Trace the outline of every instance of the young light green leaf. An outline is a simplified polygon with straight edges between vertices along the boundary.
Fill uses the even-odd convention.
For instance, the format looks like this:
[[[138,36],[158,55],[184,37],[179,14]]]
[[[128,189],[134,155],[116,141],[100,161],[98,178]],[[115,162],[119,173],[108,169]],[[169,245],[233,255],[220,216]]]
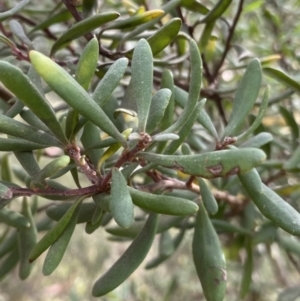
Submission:
[[[199,184],[201,197],[203,204],[205,208],[208,212],[209,213],[213,215],[217,213],[218,209],[218,205],[216,200],[211,191],[204,180],[200,178],[198,178],[198,182]]]
[[[29,260],[29,255],[31,251],[36,244],[38,239],[38,235],[36,225],[34,220],[32,214],[31,208],[26,198],[24,198],[22,202],[22,208],[21,212],[28,220],[31,225],[27,228],[23,229],[19,229],[18,235],[19,257],[20,257],[19,274],[20,279],[24,280],[29,276],[33,265],[29,263],[28,258]]]
[[[231,4],[232,0],[219,0],[213,8],[207,14],[200,22],[203,23],[211,22],[217,19],[226,11],[230,4]]]
[[[31,0],[24,0],[19,3],[15,5],[11,9],[0,13],[0,22],[1,22],[9,18],[15,14],[21,11],[30,1]]]
[[[93,287],[92,291],[92,295],[96,297],[102,296],[108,293],[117,287],[129,277],[137,268],[145,258],[151,246],[157,230],[158,215],[153,213],[149,215],[147,222],[139,234],[131,244],[125,252],[107,272],[96,281]]]
[[[104,28],[102,32],[107,30],[114,29],[122,29],[120,30],[132,28],[157,18],[163,14],[164,12],[163,10],[155,9],[157,10],[152,10],[141,13],[124,20],[118,20]]]
[[[186,104],[181,114],[174,124],[163,132],[172,132],[176,131],[182,127],[187,121],[195,108],[196,105],[199,98],[201,86],[202,78],[202,62],[198,47],[195,41],[191,39],[190,44],[190,69],[191,67],[190,76],[190,82],[189,80],[190,85],[188,97]]]
[[[67,247],[69,243],[76,226],[79,213],[80,209],[80,205],[79,205],[74,212],[70,220],[65,228],[63,232],[58,238],[51,246],[49,249],[44,262],[43,267],[43,273],[45,276],[49,275],[57,268],[63,257]]]
[[[268,101],[269,97],[270,87],[268,86],[264,94],[259,110],[258,114],[255,119],[254,121],[246,131],[238,136],[237,139],[237,141],[241,141],[242,140],[246,137],[253,133],[261,123],[262,120],[264,116],[266,110],[268,106]]]
[[[232,112],[228,123],[226,127],[224,132],[224,136],[233,136],[237,134],[240,130],[242,124],[252,108],[258,96],[259,91],[261,84],[262,76],[260,63],[258,59],[253,59],[248,66],[244,75],[238,87],[233,104]]]
[[[21,101],[42,121],[43,121],[56,137],[65,145],[69,142],[68,141],[57,119],[54,111],[50,104],[39,91],[32,83],[26,75],[24,75],[20,69],[4,61],[0,61],[0,68],[1,69],[0,76],[0,80],[6,88],[10,90]]]
[[[267,158],[264,152],[258,149],[250,148],[240,149],[224,150],[204,153],[202,154],[182,156],[172,155],[164,155],[142,152],[144,153],[138,153],[138,156],[156,164],[171,168],[174,168],[188,174],[205,178],[224,177],[249,171],[252,168],[262,163]]]
[[[30,227],[30,223],[28,219],[21,214],[17,212],[10,209],[2,208],[4,209],[0,210],[0,222],[4,223],[15,228],[28,228]],[[3,186],[2,183],[1,186]]]
[[[30,141],[40,144],[43,144],[49,146],[53,146],[62,147],[62,145],[59,140],[58,140],[54,137],[43,131],[33,127],[25,124],[13,119],[1,114],[0,117],[0,132],[16,137],[17,137]]]
[[[293,235],[300,235],[300,214],[290,205],[285,201],[271,189],[261,182],[259,175],[254,171],[256,170],[252,170],[244,174],[239,175],[239,178],[243,186],[252,200],[263,215],[270,219],[272,222],[287,232]]]
[[[290,88],[298,92],[300,92],[300,85],[297,81],[293,79],[283,72],[279,70],[269,67],[264,67],[263,70],[264,73],[277,81]]]
[[[120,227],[127,228],[133,223],[134,219],[134,210],[132,200],[129,192],[127,186],[127,184],[121,172],[117,168],[113,168],[112,171],[111,195],[110,206],[109,204],[111,214],[112,214],[116,222]]]
[[[133,54],[132,63],[132,77],[130,83],[133,92],[132,97],[132,101],[136,102],[138,117],[138,129],[141,133],[145,132],[146,128],[147,121],[150,109],[152,95],[153,75],[153,61],[151,49],[148,43],[145,39],[141,39],[138,43],[134,50]]]
[[[171,196],[163,195],[158,195],[145,192],[134,189],[135,188],[128,187],[129,192],[132,198],[133,203],[143,209],[158,213],[170,215],[189,215],[194,213],[198,211],[198,206],[194,202],[181,198]]]
[[[101,108],[97,105],[89,95],[75,80],[71,75],[49,58],[38,52],[34,51],[30,51],[29,55],[32,63],[35,69],[54,91],[60,96],[72,107],[79,112],[79,113],[92,122],[105,132],[118,140],[125,146],[126,142],[124,138]]]
[[[58,239],[63,232],[70,221],[77,207],[83,200],[87,196],[82,196],[76,200],[55,226],[48,231],[32,250],[29,256],[29,262],[33,262],[35,260]]]
[[[98,60],[99,52],[99,46],[98,41],[95,37],[89,41],[89,42],[84,48],[79,60],[76,70],[75,74],[75,78],[80,85],[87,91],[89,87],[92,79],[96,70]]]
[[[91,17],[83,20],[77,23],[73,26],[67,31],[54,43],[52,47],[50,56],[53,56],[53,54],[67,43],[88,33],[98,28],[104,24],[114,20],[118,18],[119,17],[119,13],[113,12],[105,12]]]
[[[128,59],[126,58],[120,58],[113,63],[105,74],[104,76],[95,89],[93,93],[93,98],[97,104],[101,107],[108,101],[110,97],[122,78],[127,68],[128,64]]]
[[[150,108],[149,115],[147,121],[146,132],[150,134],[153,132],[161,121],[165,113],[165,111],[169,103],[169,102],[171,95],[171,91],[168,89],[161,89],[157,92],[156,92],[152,98]]]
[[[200,280],[206,301],[219,301],[223,300],[225,294],[227,278],[226,264],[224,254],[223,254],[219,239],[211,222],[205,210],[204,206],[200,203],[198,214],[197,214],[193,240],[193,258],[197,273]]]

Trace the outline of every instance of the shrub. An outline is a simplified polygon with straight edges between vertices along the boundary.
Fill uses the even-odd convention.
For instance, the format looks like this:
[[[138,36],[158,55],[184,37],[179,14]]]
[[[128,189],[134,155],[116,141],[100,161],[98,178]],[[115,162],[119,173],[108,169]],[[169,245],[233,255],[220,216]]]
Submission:
[[[243,42],[245,11],[253,17],[255,9],[260,9],[269,25],[279,30],[280,12],[278,6],[265,5],[262,0],[251,3],[224,1],[166,1],[161,5],[144,1],[104,2],[83,0],[75,5],[73,1],[66,0],[56,4],[51,1],[37,2],[24,0],[14,6],[11,0],[0,14],[1,26],[0,96],[1,100],[0,130],[1,170],[0,195],[0,222],[4,224],[0,234],[0,279],[18,264],[19,278],[26,279],[30,274],[33,262],[48,249],[43,266],[43,275],[50,275],[59,265],[78,223],[85,223],[85,232],[90,234],[102,227],[116,239],[128,238],[132,241],[126,251],[94,284],[92,294],[97,297],[105,295],[123,283],[143,262],[155,238],[159,235],[159,254],[145,265],[147,269],[154,268],[172,256],[187,233],[193,231],[192,257],[207,301],[223,300],[226,294],[227,270],[222,245],[237,247],[244,257],[239,299],[250,293],[255,254],[259,244],[270,246],[277,244],[291,262],[297,266],[295,255],[299,255],[300,243],[296,236],[300,236],[300,216],[297,210],[299,159],[299,130],[292,96],[300,90],[299,83],[286,73],[292,72],[283,48],[280,55],[273,53],[266,40],[267,50],[255,44],[254,21],[250,17],[252,40]],[[269,67],[277,62],[281,63],[285,70]],[[285,123],[275,124],[278,113]]]

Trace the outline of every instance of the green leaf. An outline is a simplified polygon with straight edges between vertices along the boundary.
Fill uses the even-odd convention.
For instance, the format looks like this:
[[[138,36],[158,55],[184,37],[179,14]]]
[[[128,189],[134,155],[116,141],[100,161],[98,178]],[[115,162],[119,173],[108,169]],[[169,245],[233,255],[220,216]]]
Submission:
[[[65,145],[68,143],[67,139],[57,119],[54,111],[50,104],[33,84],[26,75],[24,75],[20,69],[4,61],[0,61],[0,68],[1,69],[0,76],[0,80],[7,89],[8,89],[20,100],[42,121],[43,121],[56,137]],[[45,73],[49,71],[45,69]]]
[[[10,253],[10,254],[5,257],[1,263],[0,268],[0,279],[2,280],[4,276],[11,272],[12,269],[16,266],[19,261],[19,256],[18,249],[16,246]]]
[[[198,1],[196,0],[182,0],[181,2],[181,6],[185,8],[194,12],[196,12],[202,14],[206,14],[210,11],[205,6]]]
[[[71,75],[49,58],[38,52],[34,51],[30,51],[29,55],[32,63],[35,69],[54,91],[72,107],[79,112],[79,113],[92,122],[105,132],[118,140],[124,145],[126,145],[126,141],[108,117],[98,105],[93,100],[89,95],[75,80]]]
[[[17,228],[28,228],[30,227],[30,223],[28,219],[21,214],[15,211],[9,209],[3,208],[4,209],[0,210],[0,222],[4,223],[12,227]],[[2,183],[1,186],[3,186]]]
[[[53,56],[54,53],[61,48],[67,43],[88,33],[98,28],[104,24],[105,24],[118,18],[119,17],[119,13],[113,12],[105,12],[91,17],[83,20],[79,22],[74,25],[67,31],[54,43],[52,47],[50,56]]]
[[[76,226],[79,214],[80,208],[80,204],[76,209],[70,220],[65,228],[63,232],[59,237],[51,246],[49,249],[44,262],[43,267],[43,274],[46,276],[50,275],[58,266],[62,259],[69,243]]]
[[[152,137],[152,141],[166,141],[173,140],[171,141],[178,140],[180,137],[176,134],[168,133],[164,133],[160,134],[160,133],[153,136]]]
[[[218,139],[218,135],[214,125],[211,119],[204,109],[202,109],[199,114],[197,120],[211,135],[217,139]],[[187,101],[188,95],[189,94],[185,91],[176,86],[175,87],[174,91],[175,95],[175,100],[178,105],[183,108],[185,107]]]
[[[249,148],[247,147],[255,148],[259,148],[266,144],[271,142],[272,140],[273,142],[273,135],[268,132],[262,132],[252,137],[239,146],[239,147],[244,148]]]
[[[118,225],[124,228],[128,228],[132,224],[134,220],[134,210],[132,200],[129,192],[127,186],[127,184],[121,172],[117,168],[113,168],[112,171],[111,195],[110,206],[109,204],[111,214],[112,214],[115,220]]]
[[[82,196],[76,200],[64,215],[53,228],[50,229],[37,244],[33,249],[30,254],[29,258],[29,262],[33,262],[35,260],[58,239],[63,232],[70,221],[77,207],[83,200],[87,196]]]
[[[200,192],[203,204],[205,208],[208,212],[209,213],[213,215],[217,213],[218,209],[218,205],[216,200],[211,191],[204,180],[200,178],[198,178],[199,188],[200,186]]]
[[[171,91],[168,89],[162,89],[158,91],[157,91],[152,98],[150,108],[149,115],[147,121],[146,132],[150,134],[153,132],[161,121],[165,113],[165,111],[169,103],[169,102],[171,95]]]
[[[142,153],[138,153],[138,156],[159,165],[179,170],[187,174],[207,178],[224,177],[245,172],[262,163],[267,158],[264,152],[258,149],[251,148],[224,150],[204,153],[202,154],[182,156],[172,155],[162,155],[144,152]]]
[[[204,206],[200,203],[198,214],[197,214],[192,246],[193,250],[193,258],[197,273],[200,280],[206,301],[212,301],[223,300],[225,294],[227,278],[226,264],[224,254],[223,254],[219,239],[211,222],[205,210]]]
[[[201,86],[202,78],[202,63],[200,54],[196,43],[193,39],[190,42],[190,66],[191,70],[190,73],[189,90],[188,99],[184,108],[181,114],[174,124],[163,132],[173,132],[179,130],[187,121],[195,108],[196,105],[199,98]]]
[[[224,12],[226,11],[230,4],[231,4],[232,0],[219,0],[216,4],[202,20],[200,20],[201,23],[205,23],[214,21],[221,17]]]
[[[286,86],[298,92],[300,92],[300,84],[289,76],[283,72],[279,70],[269,67],[264,67],[263,70],[264,73],[268,76],[272,78]]]
[[[151,246],[156,233],[157,228],[158,216],[157,214],[150,214],[147,221],[145,225],[139,234],[131,244],[125,252],[107,272],[96,281],[93,287],[92,292],[93,297],[99,297],[104,295],[108,293],[117,287],[129,277],[137,268],[145,258]]]
[[[30,274],[33,265],[29,263],[29,255],[31,251],[36,244],[38,239],[38,235],[36,225],[32,215],[32,212],[29,203],[25,197],[22,202],[22,209],[21,213],[27,218],[30,224],[28,228],[23,229],[19,229],[18,236],[18,242],[20,262],[19,269],[19,277],[23,280],[27,278]]]
[[[48,28],[52,25],[62,22],[65,22],[72,18],[72,15],[69,10],[62,10],[62,11],[49,17],[44,21],[40,23],[32,29],[29,33],[30,34],[34,32],[34,31],[41,30]]]
[[[243,186],[252,200],[255,204],[261,213],[268,218],[275,224],[287,232],[293,235],[300,235],[300,214],[290,205],[285,201],[271,189],[262,183],[261,182],[259,175],[254,169],[246,173],[238,176]]]
[[[17,139],[12,139],[0,138],[0,151],[27,151],[39,149],[43,149],[49,146],[50,145],[45,145],[31,142],[21,139],[15,140]]]
[[[32,177],[33,177],[40,172],[40,168],[33,153],[28,151],[26,152],[14,152],[14,154],[17,159],[25,171]]]
[[[24,31],[23,27],[22,26],[18,21],[13,19],[9,21],[9,26],[12,33],[23,43],[29,47],[32,45],[32,41],[28,38]]]
[[[290,158],[283,164],[283,168],[287,170],[291,170],[299,168],[300,158],[300,147],[297,147],[293,152]]]
[[[7,19],[21,11],[30,1],[31,0],[24,0],[22,1],[16,5],[11,9],[0,13],[0,22],[1,22]]]
[[[0,198],[3,199],[11,199],[13,196],[13,194],[10,188],[0,183]],[[4,180],[3,178],[2,180]]]
[[[153,61],[151,49],[148,43],[145,39],[141,39],[138,43],[134,50],[133,55],[131,67],[132,67],[132,75],[131,79],[130,84],[132,91],[132,101],[136,103],[138,116],[138,129],[140,133],[145,132],[146,128],[147,121],[150,109],[152,95],[153,75]]]
[[[107,30],[114,29],[120,29],[122,30],[131,28],[148,22],[161,16],[164,12],[163,10],[155,9],[157,10],[152,10],[141,13],[133,16],[127,19],[121,20],[116,21],[110,25],[109,25],[102,30],[102,32]]]
[[[292,113],[293,112],[288,111],[285,107],[281,106],[279,106],[279,111],[280,113],[284,119],[287,125],[290,127],[293,138],[295,141],[299,138],[299,128],[297,122],[296,122],[294,117]]]
[[[75,78],[78,83],[87,91],[89,87],[92,79],[96,70],[99,54],[99,46],[98,41],[95,37],[88,42],[88,43],[83,50],[78,63],[75,74]]]
[[[143,209],[158,213],[170,215],[189,215],[194,213],[198,211],[198,206],[194,202],[181,198],[171,196],[163,195],[158,195],[136,190],[135,188],[128,187],[129,192],[132,198],[133,203]]]
[[[268,86],[264,94],[263,99],[260,106],[258,114],[255,119],[254,121],[246,131],[237,137],[238,142],[239,141],[243,139],[253,133],[257,128],[260,125],[265,113],[268,106],[268,102],[270,89],[269,86]]]
[[[5,133],[5,134],[17,137],[30,141],[40,144],[43,144],[49,146],[53,146],[62,147],[62,144],[54,137],[43,131],[33,127],[25,124],[1,114],[0,115],[0,132]]]
[[[59,221],[69,209],[72,205],[72,203],[67,202],[69,203],[64,203],[51,205],[46,209],[46,213],[49,218],[55,221]],[[83,223],[87,222],[91,220],[94,212],[97,207],[96,204],[92,203],[84,203],[80,205],[79,215],[77,219],[77,223]]]
[[[233,136],[237,134],[241,130],[241,126],[245,120],[253,106],[258,96],[262,78],[261,67],[258,59],[253,59],[248,66],[244,75],[240,83],[236,92],[231,115],[228,123],[226,127],[224,132],[224,136]]]
[[[97,104],[101,107],[104,106],[111,96],[113,92],[118,85],[124,74],[127,68],[128,64],[128,59],[126,58],[120,58],[113,63],[105,74],[104,76],[97,86],[93,93],[93,98]]]
[[[1,239],[0,250],[0,258],[1,258],[11,251],[15,249],[17,245],[18,233],[17,231],[12,231],[9,235],[4,241],[2,240]]]
[[[63,168],[67,166],[70,162],[70,157],[66,155],[65,155],[55,159],[49,163],[38,173],[33,177],[31,181],[30,186],[32,189],[39,183],[40,183],[47,178],[51,177],[53,176]]]

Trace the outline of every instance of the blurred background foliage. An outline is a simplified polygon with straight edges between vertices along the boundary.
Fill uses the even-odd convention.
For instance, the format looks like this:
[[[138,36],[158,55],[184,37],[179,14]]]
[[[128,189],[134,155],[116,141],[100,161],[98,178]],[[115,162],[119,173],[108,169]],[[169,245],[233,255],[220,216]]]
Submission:
[[[260,170],[262,180],[299,211],[300,201],[299,166],[288,170],[281,167],[297,149],[299,142],[300,105],[299,64],[300,47],[299,32],[300,1],[261,0],[253,1],[233,1],[222,15],[215,20],[204,23],[199,22],[218,1],[200,1],[177,1],[181,4],[173,8],[155,25],[130,38],[134,28],[115,29],[101,32],[101,50],[97,76],[92,83],[92,89],[103,76],[111,62],[122,56],[132,57],[131,51],[140,37],[148,38],[160,28],[175,18],[181,19],[182,25],[179,33],[171,44],[154,56],[154,85],[159,88],[163,68],[167,67],[173,72],[176,85],[187,91],[189,87],[188,70],[188,37],[193,37],[201,50],[204,68],[204,83],[200,94],[208,100],[205,107],[218,133],[222,133],[231,113],[234,94],[247,65],[254,56],[260,60],[264,72],[262,89],[252,115],[247,120],[248,125],[253,122],[266,86],[271,85],[269,105],[262,123],[255,133],[267,132],[273,134],[273,140],[263,144],[262,148],[269,157]],[[300,243],[298,237],[292,238],[256,212],[252,239],[237,232],[225,233],[222,228],[217,228],[227,260],[228,270],[228,285],[225,300],[272,301],[300,301]],[[90,293],[95,278],[104,273],[129,245],[127,239],[121,242],[101,228],[88,237],[83,226],[79,225],[76,229],[62,262],[56,271],[49,277],[42,276],[42,260],[39,259],[29,279],[21,281],[16,270],[4,278],[0,284],[0,301],[55,300],[94,300]],[[157,254],[158,238],[142,266],[121,286],[99,300],[204,300],[191,257],[191,247],[192,233],[187,229],[186,235],[175,255],[154,270],[144,271],[145,264]],[[24,9],[16,14],[8,21],[0,23],[0,33],[14,42],[18,50],[0,39],[0,57],[22,68],[27,69],[26,52],[32,41],[36,50],[49,55],[56,40],[76,23],[61,1],[41,1],[31,0]],[[124,20],[135,13],[164,7],[168,1],[97,1],[97,5],[92,1],[75,1],[64,1],[73,5],[86,18],[96,12],[118,11]],[[223,217],[233,225],[247,227],[248,216],[255,210],[252,204],[245,201],[245,194],[237,183],[236,177],[211,180],[214,189],[240,196],[243,201],[240,207],[235,204],[231,206],[219,199],[219,211],[215,219]],[[79,56],[87,42],[84,36],[73,40],[52,54],[56,61],[74,73]],[[194,152],[210,149],[216,139],[197,124],[187,141]],[[8,157],[2,156],[2,178],[13,177],[16,182],[23,176],[19,173],[8,174],[5,165]],[[66,109],[63,102],[50,94],[52,104],[59,115],[63,115]],[[7,101],[11,96],[7,91],[1,89],[1,110],[9,109]],[[114,94],[115,99],[121,98],[128,83],[126,76]],[[5,1],[0,1],[0,12],[13,8],[19,1]],[[253,266],[252,281],[241,288],[242,275],[248,272]],[[111,115],[117,106],[117,102],[110,102],[103,109]],[[17,25],[10,20],[19,21],[27,36],[18,35]],[[124,130],[122,116],[114,121],[119,130]],[[62,181],[72,187],[71,177],[65,177]],[[47,205],[48,201],[40,197],[39,206]],[[172,238],[178,233],[178,229],[171,229]],[[41,165],[46,164],[48,158],[42,158]],[[11,159],[10,164],[15,167],[18,163]],[[126,96],[122,104],[126,108]],[[283,71],[278,75],[274,69]],[[48,152],[49,157],[56,155]],[[128,117],[127,122],[133,122]]]

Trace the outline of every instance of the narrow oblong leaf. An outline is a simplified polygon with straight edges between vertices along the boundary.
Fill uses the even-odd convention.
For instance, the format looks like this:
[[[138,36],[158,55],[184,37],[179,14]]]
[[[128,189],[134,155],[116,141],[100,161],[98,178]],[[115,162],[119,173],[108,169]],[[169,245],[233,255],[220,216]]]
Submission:
[[[52,132],[64,145],[68,143],[68,141],[57,119],[54,111],[50,104],[39,91],[32,83],[26,75],[24,75],[20,69],[4,61],[0,61],[0,68],[1,70],[0,75],[0,81],[21,101],[42,121],[43,121]]]
[[[176,169],[188,174],[205,178],[225,177],[228,176],[245,172],[258,165],[266,159],[266,156],[264,152],[258,149],[250,148],[240,149],[224,150],[204,153],[202,154],[182,156],[172,155],[164,155],[142,152],[144,153],[138,153],[138,156],[156,164],[167,167]]]
[[[74,213],[77,207],[83,200],[86,196],[84,196],[77,199],[68,210],[55,226],[48,231],[32,250],[29,256],[29,262],[33,262],[35,260],[58,239],[65,229]]]
[[[264,67],[263,70],[264,73],[277,81],[290,88],[298,92],[300,92],[300,85],[297,81],[293,79],[289,76],[283,72],[279,70],[269,67]]]
[[[213,215],[217,213],[218,209],[218,205],[216,200],[211,191],[204,180],[200,178],[198,178],[198,182],[200,187],[200,192],[202,201],[205,208],[208,212],[209,213]]]
[[[43,266],[43,273],[45,276],[49,275],[57,268],[63,257],[67,247],[69,243],[76,226],[79,213],[80,209],[80,204],[76,209],[69,222],[65,228],[63,232],[59,237],[50,247],[46,256]]]
[[[193,257],[195,266],[205,297],[207,301],[222,301],[225,295],[227,277],[226,264],[224,254],[223,254],[219,239],[211,222],[205,210],[204,206],[200,203],[198,214],[197,214],[192,246],[193,250]]]
[[[295,122],[295,118],[291,112],[284,107],[283,106],[279,106],[279,111],[282,116],[284,119],[287,125],[290,127],[293,138],[293,140],[297,140],[299,137],[299,127],[296,121]]]
[[[257,172],[254,169],[246,173],[238,176],[243,186],[250,197],[261,213],[269,219],[275,224],[287,232],[293,235],[300,235],[300,214],[290,205],[285,201],[271,189],[261,182],[260,178]]]
[[[143,209],[158,213],[170,215],[189,215],[194,213],[198,211],[198,206],[194,202],[181,198],[171,196],[163,195],[157,195],[140,191],[130,187],[128,189],[132,198],[133,203]]]
[[[254,121],[246,131],[237,137],[237,141],[239,141],[243,139],[253,133],[261,123],[262,120],[264,116],[266,110],[268,106],[268,102],[270,90],[270,87],[268,86],[264,94],[259,110],[258,114],[255,119]]]
[[[3,199],[11,199],[13,196],[13,194],[10,188],[6,186],[1,183],[0,184],[0,198]],[[1,180],[6,180],[4,179],[3,179]]]
[[[20,139],[10,139],[0,138],[0,151],[29,151],[39,149],[43,149],[50,145],[47,145],[30,142],[26,140]]]
[[[267,132],[262,132],[250,138],[238,147],[245,148],[251,147],[255,148],[259,148],[264,145],[273,141],[273,136],[271,133]]]
[[[29,255],[31,251],[36,244],[38,239],[38,235],[36,225],[32,215],[32,212],[29,204],[26,198],[24,198],[22,204],[22,209],[21,213],[27,218],[30,223],[29,227],[24,229],[20,229],[18,235],[18,241],[20,261],[19,270],[19,277],[23,280],[27,278],[30,274],[33,265],[29,263]]]
[[[150,109],[152,95],[153,75],[153,59],[151,49],[148,43],[145,39],[141,39],[138,43],[134,50],[133,54],[132,63],[132,76],[130,84],[131,88],[133,89],[132,100],[136,103],[138,116],[138,128],[139,132],[145,132],[146,128],[147,121]]]
[[[217,19],[226,11],[230,4],[231,4],[232,0],[219,0],[216,4],[207,14],[200,22],[203,23],[211,22]]]
[[[149,215],[147,222],[139,234],[131,244],[125,252],[107,272],[96,281],[93,287],[92,291],[92,295],[96,297],[102,296],[108,293],[117,287],[129,277],[137,268],[145,258],[151,246],[157,230],[158,215],[153,213]]]
[[[126,146],[126,142],[124,138],[101,108],[97,105],[89,95],[76,81],[71,75],[49,58],[38,52],[34,51],[30,51],[29,55],[32,63],[35,69],[54,91],[60,96],[72,107],[79,113],[92,122],[105,132],[118,140]]]
[[[95,89],[93,93],[93,98],[97,104],[101,107],[105,105],[105,104],[109,99],[115,89],[119,83],[123,76],[127,68],[128,64],[128,59],[126,58],[121,58],[117,60],[110,66],[110,67]]]
[[[78,63],[75,74],[75,78],[80,85],[86,90],[88,89],[94,74],[96,70],[99,53],[99,46],[98,41],[95,37],[89,41],[89,42],[85,47],[83,50]]]
[[[11,251],[16,248],[18,240],[18,233],[16,230],[9,234],[9,236],[3,241],[1,241],[0,248],[0,258],[1,258]]]
[[[31,0],[24,0],[19,3],[15,5],[11,9],[0,13],[0,22],[4,21],[5,19],[9,18],[23,9],[30,1]]]
[[[178,140],[180,137],[176,134],[168,133],[164,133],[160,134],[161,133],[157,134],[152,137],[152,141],[161,141]]]
[[[0,210],[0,222],[2,222],[13,227],[18,228],[28,228],[30,227],[30,223],[28,219],[21,214],[15,211],[9,209],[3,208],[4,209]]]
[[[62,47],[67,43],[88,33],[98,28],[104,24],[114,20],[118,18],[119,17],[119,13],[115,12],[105,12],[85,19],[77,23],[73,26],[60,37],[53,45],[51,51],[51,56],[58,50]]]
[[[49,146],[53,146],[62,147],[62,145],[59,140],[58,140],[54,137],[43,131],[13,119],[8,117],[4,115],[0,115],[0,132],[16,137],[17,137],[33,142],[46,145]]]
[[[0,279],[3,279],[4,276],[11,272],[11,271],[17,264],[19,260],[19,256],[18,249],[16,246],[10,253],[11,254],[7,255],[5,259],[1,261],[0,270]]]
[[[181,128],[187,121],[195,108],[196,105],[199,98],[202,80],[202,62],[198,47],[195,41],[191,39],[190,44],[190,81],[188,98],[184,108],[181,114],[174,124],[163,132],[173,132]]]
[[[32,178],[30,185],[32,187],[34,187],[35,184],[39,183],[45,179],[53,176],[60,170],[65,167],[70,163],[70,157],[66,155],[65,155],[55,159],[48,164],[37,174]]]
[[[109,204],[111,214],[112,214],[116,222],[120,227],[127,228],[133,223],[134,219],[134,210],[132,200],[129,192],[127,186],[127,184],[121,172],[117,168],[113,168],[112,171],[111,195],[110,206]]]
[[[26,45],[30,47],[32,43],[32,42],[27,36],[24,31],[23,27],[22,26],[18,21],[13,19],[9,21],[9,25],[12,33],[17,37]]]
[[[162,89],[155,93],[153,97],[152,97],[149,114],[147,121],[146,130],[147,133],[151,134],[156,128],[162,119],[165,113],[165,111],[169,103],[170,98],[171,96],[171,92],[170,90],[165,88],[166,89]]]
[[[300,159],[300,147],[297,147],[293,152],[290,158],[285,162],[284,161],[283,167],[284,169],[289,170],[297,169],[299,167]]]
[[[181,3],[181,5],[189,10],[200,13],[201,14],[206,14],[210,11],[205,6],[198,1],[196,0],[182,0]]]
[[[262,76],[261,68],[260,63],[258,59],[253,59],[249,64],[243,77],[239,85],[235,95],[232,112],[228,123],[224,131],[224,136],[232,136],[236,135],[241,128],[242,124],[252,108],[258,96],[259,90],[261,86]]]

